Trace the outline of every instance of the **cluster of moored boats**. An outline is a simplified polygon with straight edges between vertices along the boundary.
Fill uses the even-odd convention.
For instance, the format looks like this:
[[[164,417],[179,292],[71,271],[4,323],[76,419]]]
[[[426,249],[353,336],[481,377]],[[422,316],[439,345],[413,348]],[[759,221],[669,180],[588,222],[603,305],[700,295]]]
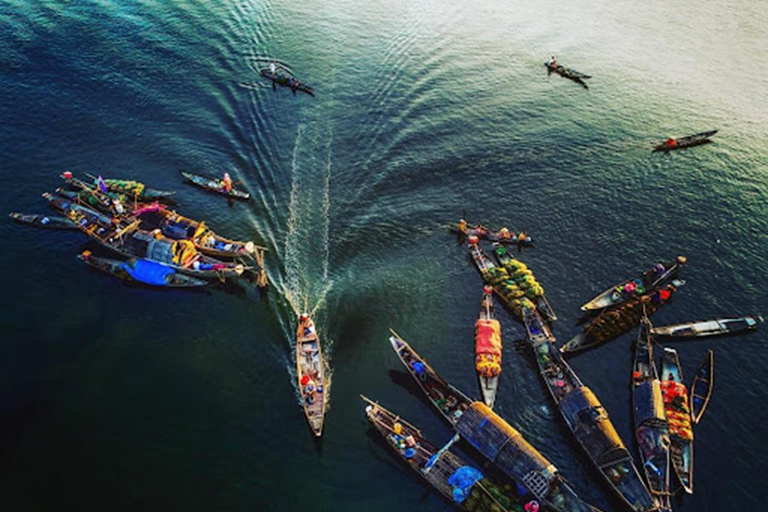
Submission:
[[[194,288],[206,286],[212,282],[238,278],[246,273],[253,273],[259,286],[267,287],[267,279],[264,267],[264,247],[257,246],[251,241],[234,240],[217,234],[204,222],[185,217],[172,209],[174,192],[157,190],[132,180],[94,178],[88,181],[77,178],[69,171],[60,175],[66,184],[52,193],[45,192],[43,196],[57,215],[10,213],[11,218],[18,222],[45,228],[79,230],[100,248],[121,258],[115,259],[95,254],[90,250],[83,251],[78,257],[92,267],[124,280],[155,287]],[[217,179],[184,173],[184,178],[198,186],[204,186],[192,179],[208,180],[207,190],[230,196],[234,188],[217,185]]]
[[[493,411],[501,370],[502,345],[500,324],[493,310],[494,294],[525,327],[527,344],[533,352],[540,375],[565,423],[606,484],[629,508],[639,512],[672,511],[671,498],[678,489],[693,493],[693,428],[701,419],[709,402],[713,387],[714,355],[711,349],[688,387],[684,380],[677,351],[663,347],[659,372],[653,352],[657,339],[683,338],[741,333],[756,329],[762,317],[722,319],[653,328],[649,318],[684,284],[677,275],[687,260],[683,257],[657,264],[636,277],[614,285],[580,308],[590,316],[582,333],[559,348],[551,329],[556,317],[529,268],[514,258],[505,245],[522,247],[530,243],[530,237],[499,240],[494,230],[469,228],[464,220],[451,229],[468,241],[470,256],[484,281],[480,312],[476,325],[475,362],[483,401],[475,401],[442,378],[414,348],[393,331],[389,341],[396,355],[431,404],[456,433],[444,447],[424,439],[419,429],[382,405],[364,397],[366,417],[403,461],[449,500],[468,511],[598,511],[596,507],[585,503],[555,466],[516,429]],[[584,384],[565,359],[565,355],[603,343],[639,326],[631,374],[635,437],[641,461],[637,465],[596,394]],[[462,440],[507,478],[494,477],[478,469],[472,461],[450,450],[452,445]],[[481,241],[493,243],[494,262],[481,247]]]

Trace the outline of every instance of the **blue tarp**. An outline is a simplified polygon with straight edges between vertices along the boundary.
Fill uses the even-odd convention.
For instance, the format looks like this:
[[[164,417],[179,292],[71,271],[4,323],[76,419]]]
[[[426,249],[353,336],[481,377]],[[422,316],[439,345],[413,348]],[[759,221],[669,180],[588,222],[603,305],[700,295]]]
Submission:
[[[474,484],[485,476],[480,471],[470,466],[462,466],[455,471],[448,479],[448,483],[453,486],[453,500],[458,503],[463,503],[469,495]]]
[[[166,276],[175,273],[175,270],[155,262],[143,259],[139,259],[131,266],[125,262],[122,267],[129,275],[137,281],[151,285],[162,286],[167,286]]]

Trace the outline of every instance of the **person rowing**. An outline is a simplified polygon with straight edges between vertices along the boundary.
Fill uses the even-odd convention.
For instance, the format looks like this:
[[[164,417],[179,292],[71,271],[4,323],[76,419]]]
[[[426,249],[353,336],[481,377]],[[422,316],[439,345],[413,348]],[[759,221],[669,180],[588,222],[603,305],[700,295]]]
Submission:
[[[670,137],[665,141],[665,145],[669,148],[673,148],[677,146],[677,142],[675,138],[674,137]]]
[[[221,189],[228,193],[232,190],[233,186],[233,183],[229,173],[225,172],[223,178],[221,182]]]
[[[552,68],[556,68],[557,66],[556,56],[552,55],[547,63],[547,66]]]

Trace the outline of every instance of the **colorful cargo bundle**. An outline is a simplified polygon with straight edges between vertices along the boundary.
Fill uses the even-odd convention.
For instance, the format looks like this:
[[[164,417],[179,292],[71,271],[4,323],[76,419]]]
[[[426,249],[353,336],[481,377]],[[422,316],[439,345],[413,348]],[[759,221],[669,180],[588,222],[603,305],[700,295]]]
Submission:
[[[661,381],[661,388],[664,399],[664,406],[671,435],[675,435],[685,440],[691,440],[693,437],[687,389],[685,385],[681,383],[668,380]]]
[[[476,322],[476,369],[479,375],[486,378],[490,378],[498,376],[501,372],[501,360],[502,352],[501,331],[500,322],[495,319],[478,319]]]
[[[534,276],[532,271],[528,269],[527,265],[521,261],[513,258],[504,261],[503,267],[508,273],[513,283],[523,291],[526,297],[532,300],[543,295],[545,292]],[[496,251],[507,251],[503,247],[499,247]]]

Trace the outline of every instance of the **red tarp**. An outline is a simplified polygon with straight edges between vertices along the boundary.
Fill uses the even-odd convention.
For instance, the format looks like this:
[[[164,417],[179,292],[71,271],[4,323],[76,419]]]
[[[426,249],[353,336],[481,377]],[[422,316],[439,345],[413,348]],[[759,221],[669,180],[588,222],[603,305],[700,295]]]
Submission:
[[[501,357],[502,350],[501,331],[499,320],[485,320],[479,319],[476,323],[476,355],[485,354],[495,355]]]

